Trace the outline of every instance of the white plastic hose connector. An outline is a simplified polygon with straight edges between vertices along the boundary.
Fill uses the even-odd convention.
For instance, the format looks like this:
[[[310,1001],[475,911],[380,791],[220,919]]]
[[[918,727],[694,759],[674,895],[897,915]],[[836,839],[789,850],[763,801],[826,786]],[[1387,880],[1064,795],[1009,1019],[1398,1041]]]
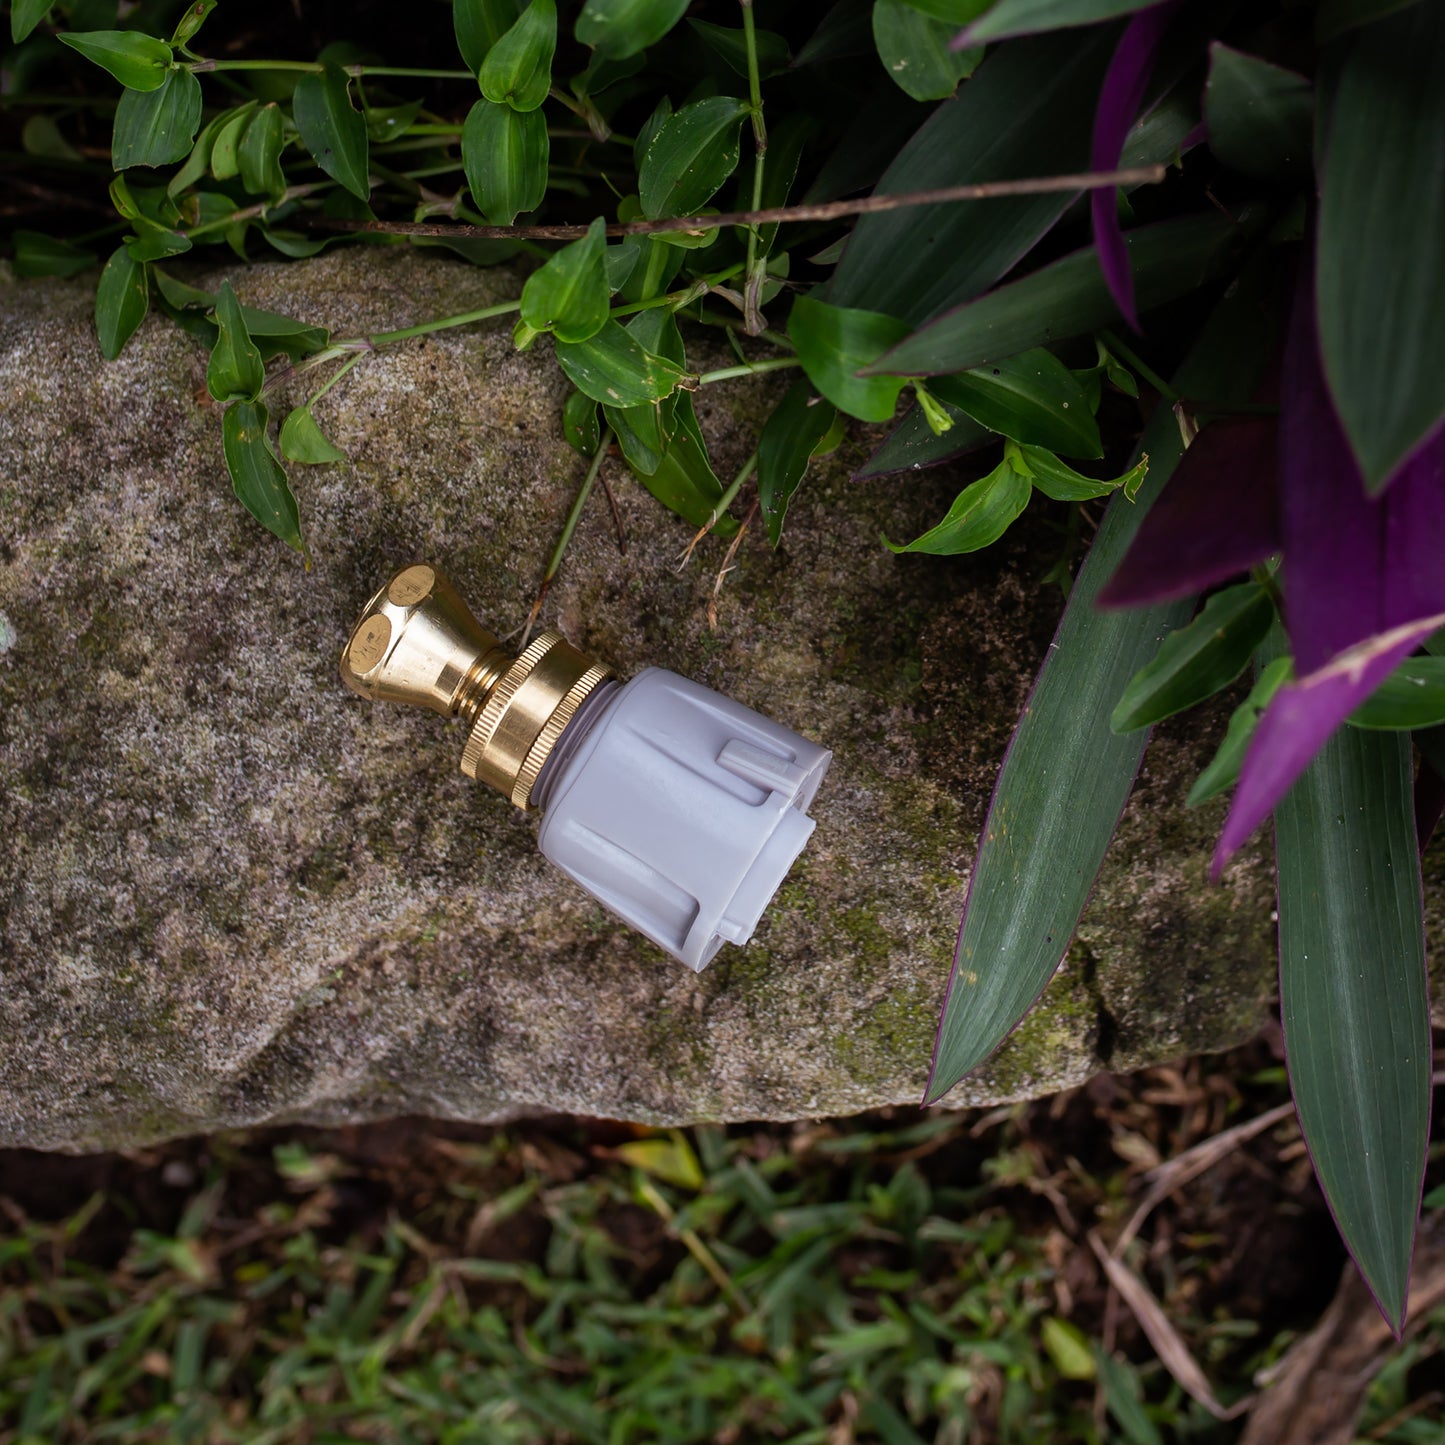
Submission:
[[[744,944],[816,825],[806,814],[832,758],[831,752],[711,689],[662,669],[646,669],[625,685],[609,684],[571,723],[533,790],[532,801],[544,810],[538,842],[544,855],[637,931],[695,971],[707,966],[724,942]]]

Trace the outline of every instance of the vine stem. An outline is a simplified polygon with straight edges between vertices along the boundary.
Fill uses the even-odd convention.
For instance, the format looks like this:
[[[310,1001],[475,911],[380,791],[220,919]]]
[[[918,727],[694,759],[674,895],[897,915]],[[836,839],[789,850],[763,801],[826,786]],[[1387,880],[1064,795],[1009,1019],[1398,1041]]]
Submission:
[[[183,67],[195,73],[204,73],[230,71],[264,71],[322,73],[326,66],[321,62],[284,61],[276,60],[219,60],[202,58],[188,63]],[[365,75],[435,79],[476,80],[471,71],[379,66],[355,64],[338,67],[351,77],[360,77]]]
[[[751,203],[754,213],[762,210],[767,135],[762,106],[753,0],[740,0],[743,17],[751,112],[751,121],[755,144],[755,157]],[[746,333],[755,336],[766,328],[761,312],[760,297],[766,274],[766,255],[760,268],[758,260],[759,228],[755,223],[748,225],[743,314]]]
[[[558,572],[584,509],[596,482],[613,439],[611,427],[604,427],[587,473],[565,521],[561,535],[550,559],[538,592],[523,629],[519,648],[525,648],[540,614],[548,589]]]
[[[1025,195],[1061,193],[1163,182],[1167,167],[1156,165],[1108,171],[1079,172],[1044,177],[976,183],[921,191],[872,196],[827,203],[786,206],[667,219],[607,225],[607,236],[651,235],[720,229],[725,226],[827,221],[918,206]],[[505,226],[345,220],[311,215],[305,223],[313,229],[353,232],[489,239],[575,240],[587,235],[588,227],[580,225]]]
[[[521,309],[521,298],[438,319],[410,327],[370,334],[365,338],[374,348],[452,328],[517,312]]]
[[[736,498],[741,489],[757,468],[758,454],[756,448],[744,463],[737,475],[715,505],[708,520],[695,534],[684,551],[677,568],[679,572],[684,568],[698,545],[709,533]]]
[[[700,374],[695,381],[698,387],[722,381],[779,370],[797,367],[802,363],[796,356],[780,357],[720,369]]]

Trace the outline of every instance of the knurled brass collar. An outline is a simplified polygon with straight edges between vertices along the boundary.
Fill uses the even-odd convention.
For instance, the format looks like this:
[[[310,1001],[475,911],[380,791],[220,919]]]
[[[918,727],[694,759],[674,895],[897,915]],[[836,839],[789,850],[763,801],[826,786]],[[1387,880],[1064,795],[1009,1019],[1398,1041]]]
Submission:
[[[610,667],[596,662],[572,646],[556,632],[548,631],[535,638],[507,669],[490,694],[467,739],[461,762],[462,772],[503,792],[520,808],[528,808],[532,789],[563,730],[592,691],[615,673]]]

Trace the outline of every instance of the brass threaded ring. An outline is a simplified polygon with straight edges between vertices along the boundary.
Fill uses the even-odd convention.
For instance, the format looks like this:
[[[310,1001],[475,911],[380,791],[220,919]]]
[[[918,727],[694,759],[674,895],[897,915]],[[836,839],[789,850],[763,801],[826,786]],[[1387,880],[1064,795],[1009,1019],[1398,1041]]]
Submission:
[[[561,735],[587,697],[604,681],[615,676],[614,670],[604,663],[593,663],[573,684],[557,705],[530,749],[520,769],[511,795],[514,805],[525,810],[530,806],[530,795],[545,764]]]

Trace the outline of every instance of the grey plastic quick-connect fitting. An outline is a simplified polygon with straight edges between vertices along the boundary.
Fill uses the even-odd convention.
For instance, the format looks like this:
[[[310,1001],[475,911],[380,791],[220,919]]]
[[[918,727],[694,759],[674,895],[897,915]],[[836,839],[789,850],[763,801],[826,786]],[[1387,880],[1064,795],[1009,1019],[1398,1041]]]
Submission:
[[[637,931],[697,972],[711,961],[724,942],[744,944],[816,826],[806,814],[833,756],[831,752],[711,689],[663,669],[649,668],[625,684],[609,683],[572,720],[533,789],[533,801],[544,810],[538,842],[544,855]]]

